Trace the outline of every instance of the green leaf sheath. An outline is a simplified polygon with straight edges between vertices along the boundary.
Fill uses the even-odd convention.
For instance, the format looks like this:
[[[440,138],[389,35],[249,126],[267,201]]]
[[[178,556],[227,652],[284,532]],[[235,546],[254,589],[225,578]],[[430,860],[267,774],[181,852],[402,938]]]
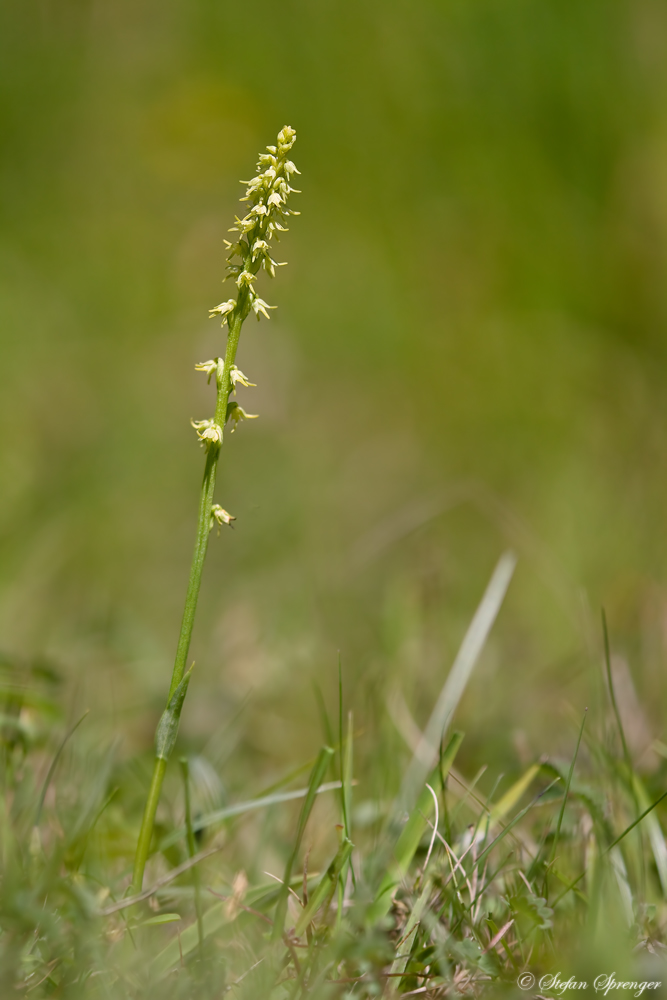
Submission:
[[[179,722],[183,704],[192,672],[192,667],[177,686],[177,687],[158,724],[155,740],[156,758],[168,760],[175,744],[177,736]]]

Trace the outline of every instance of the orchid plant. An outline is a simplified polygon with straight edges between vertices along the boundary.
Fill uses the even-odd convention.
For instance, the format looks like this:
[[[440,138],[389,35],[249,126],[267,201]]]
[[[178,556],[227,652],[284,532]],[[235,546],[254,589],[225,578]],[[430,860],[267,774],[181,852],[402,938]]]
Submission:
[[[237,217],[231,231],[239,235],[234,242],[225,241],[229,251],[226,280],[234,280],[237,298],[230,298],[210,310],[211,317],[220,317],[222,327],[228,328],[224,355],[196,365],[196,369],[207,374],[209,382],[215,375],[216,397],[214,416],[192,423],[206,456],[200,499],[195,543],[178,644],[166,706],[156,729],[154,767],[136,850],[132,887],[132,893],[140,893],[152,838],[154,822],[168,761],[175,745],[183,706],[192,671],[186,668],[210,532],[215,526],[229,525],[236,519],[214,500],[216,476],[226,425],[231,422],[232,432],[242,420],[256,418],[229,396],[235,395],[237,385],[254,386],[235,363],[242,326],[250,314],[268,319],[273,308],[256,293],[255,282],[262,267],[271,278],[282,264],[273,259],[272,241],[288,230],[285,224],[291,215],[299,215],[288,204],[291,194],[298,193],[290,184],[293,175],[299,173],[289,155],[296,139],[295,130],[286,125],[278,134],[276,145],[271,145],[259,156],[255,176],[244,182],[247,191],[240,200],[247,204],[247,213],[241,218]]]

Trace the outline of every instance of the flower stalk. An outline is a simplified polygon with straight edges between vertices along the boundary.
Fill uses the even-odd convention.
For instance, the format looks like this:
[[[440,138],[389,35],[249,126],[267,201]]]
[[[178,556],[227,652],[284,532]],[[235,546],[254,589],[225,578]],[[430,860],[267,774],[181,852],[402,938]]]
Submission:
[[[284,224],[290,216],[300,214],[287,207],[290,193],[298,193],[289,184],[292,174],[299,173],[287,156],[296,139],[296,132],[286,125],[278,135],[277,143],[259,156],[256,175],[246,183],[246,192],[241,201],[250,203],[247,213],[230,231],[240,234],[236,243],[226,241],[229,251],[226,280],[232,278],[237,286],[237,299],[231,298],[210,310],[211,316],[220,316],[222,326],[229,326],[224,357],[199,364],[195,368],[216,379],[216,401],[214,415],[209,419],[192,422],[200,442],[207,452],[200,496],[196,537],[176,654],[166,707],[156,731],[154,768],[137,845],[131,890],[133,894],[141,892],[145,867],[150,850],[155,818],[167,764],[176,740],[183,705],[192,669],[185,673],[210,532],[215,525],[230,524],[235,518],[214,501],[217,470],[227,422],[231,420],[233,431],[241,420],[255,418],[230,398],[237,385],[253,386],[235,364],[242,326],[251,312],[268,319],[270,306],[255,293],[254,283],[262,266],[271,278],[280,264],[273,259],[271,241],[288,228]]]

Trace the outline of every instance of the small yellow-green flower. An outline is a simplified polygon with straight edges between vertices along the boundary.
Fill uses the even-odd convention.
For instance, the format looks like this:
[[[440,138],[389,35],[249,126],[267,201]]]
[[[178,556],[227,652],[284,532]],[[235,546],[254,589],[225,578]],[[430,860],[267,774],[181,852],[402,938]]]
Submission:
[[[236,305],[236,301],[234,299],[230,299],[225,302],[221,303],[209,311],[211,318],[219,314],[222,318],[222,326],[224,326],[227,321],[228,316],[234,309]]]
[[[200,441],[204,446],[209,447],[212,445],[220,446],[222,444],[223,436],[222,428],[212,419],[197,421],[191,420],[191,424],[196,431]]]
[[[238,383],[246,387],[256,387],[256,383],[251,383],[240,369],[235,365],[231,365],[230,376],[233,387],[233,391],[235,391],[236,385]]]
[[[248,414],[236,401],[230,401],[228,404],[226,417],[227,421],[232,420],[233,424],[232,429],[232,434],[241,420],[250,419],[256,419],[259,414]]]
[[[205,362],[199,363],[195,365],[195,370],[206,373],[208,377],[206,382],[210,383],[211,376],[218,368],[220,359],[216,358]]]
[[[211,509],[211,515],[210,528],[212,529],[215,525],[217,523],[219,527],[223,525],[232,526],[232,522],[237,519],[225,510],[218,504],[214,504]]]
[[[251,303],[252,308],[256,315],[258,320],[260,319],[260,314],[264,316],[268,319],[271,319],[267,310],[277,308],[276,306],[272,306],[259,297],[258,296],[254,296]]]

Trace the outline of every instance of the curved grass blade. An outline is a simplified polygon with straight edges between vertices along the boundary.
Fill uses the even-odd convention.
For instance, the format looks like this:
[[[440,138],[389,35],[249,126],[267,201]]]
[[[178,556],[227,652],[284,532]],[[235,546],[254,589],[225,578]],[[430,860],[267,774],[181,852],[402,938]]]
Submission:
[[[518,560],[512,552],[506,552],[500,559],[465,635],[463,641],[404,777],[400,798],[403,809],[410,811],[417,795],[437,760],[439,746],[468,683],[503,602]]]
[[[586,721],[588,709],[586,708],[582,721],[574,753],[568,774],[558,818],[550,859],[550,864],[555,860],[565,810],[576,763]]]
[[[342,872],[345,868],[348,861],[354,845],[348,839],[344,838],[334,858],[313,892],[306,907],[300,915],[295,928],[295,936],[300,937],[312,921],[320,907],[325,906],[325,911],[330,903]]]
[[[306,825],[314,804],[318,789],[329,766],[334,753],[333,749],[325,745],[321,751],[313,768],[305,800],[301,810],[295,840],[294,847],[286,866],[283,882],[280,891],[274,919],[273,940],[279,940],[283,932],[287,906],[290,878],[301,844]]]
[[[609,853],[618,844],[647,816],[667,797],[667,790],[645,810],[601,853],[600,858]],[[570,891],[586,876],[586,868],[577,878],[568,885],[552,904],[554,908],[564,897]]]
[[[658,816],[652,813],[647,815],[646,822],[648,837],[653,853],[663,895],[667,899],[667,848],[664,836]],[[649,798],[643,783],[635,773],[633,776],[636,795],[639,804],[642,809],[646,809],[649,804]]]
[[[181,758],[179,762],[184,786],[185,816],[186,824],[188,854],[191,860],[196,854],[196,844],[192,822],[189,765],[187,758]],[[198,933],[200,957],[203,957],[204,935],[202,915],[200,870],[194,865],[192,872],[195,902],[195,909]]]
[[[84,720],[89,713],[88,709],[65,735],[55,754],[48,771],[43,785],[35,815],[34,826],[38,826],[40,819],[47,791],[60,758],[68,741]]]
[[[311,788],[307,787],[286,792],[272,794],[232,805],[201,816],[194,820],[192,824],[193,831],[196,832],[223,821],[246,813],[297,799],[304,798],[309,794]],[[158,844],[158,851],[164,851],[188,835],[185,825],[166,837]],[[334,781],[321,784],[314,793],[319,794],[340,789],[341,785],[340,781]]]
[[[406,874],[428,824],[428,819],[433,809],[433,799],[428,788],[424,787],[399,837],[393,852],[393,856],[385,873],[374,901],[368,911],[367,920],[371,924],[386,915],[390,907],[394,890],[404,878]],[[429,780],[430,784],[439,790],[451,767],[463,739],[463,733],[454,732],[441,759]]]
[[[399,952],[390,969],[390,976],[395,977],[405,973],[408,964],[419,925],[426,910],[433,890],[431,879],[427,878],[422,891],[413,906],[407,923],[402,933],[402,939],[399,945]]]
[[[526,771],[510,788],[499,800],[495,805],[491,806],[489,816],[489,827],[499,822],[510,812],[522,797],[534,779],[541,769],[541,764],[537,763],[530,766]]]

